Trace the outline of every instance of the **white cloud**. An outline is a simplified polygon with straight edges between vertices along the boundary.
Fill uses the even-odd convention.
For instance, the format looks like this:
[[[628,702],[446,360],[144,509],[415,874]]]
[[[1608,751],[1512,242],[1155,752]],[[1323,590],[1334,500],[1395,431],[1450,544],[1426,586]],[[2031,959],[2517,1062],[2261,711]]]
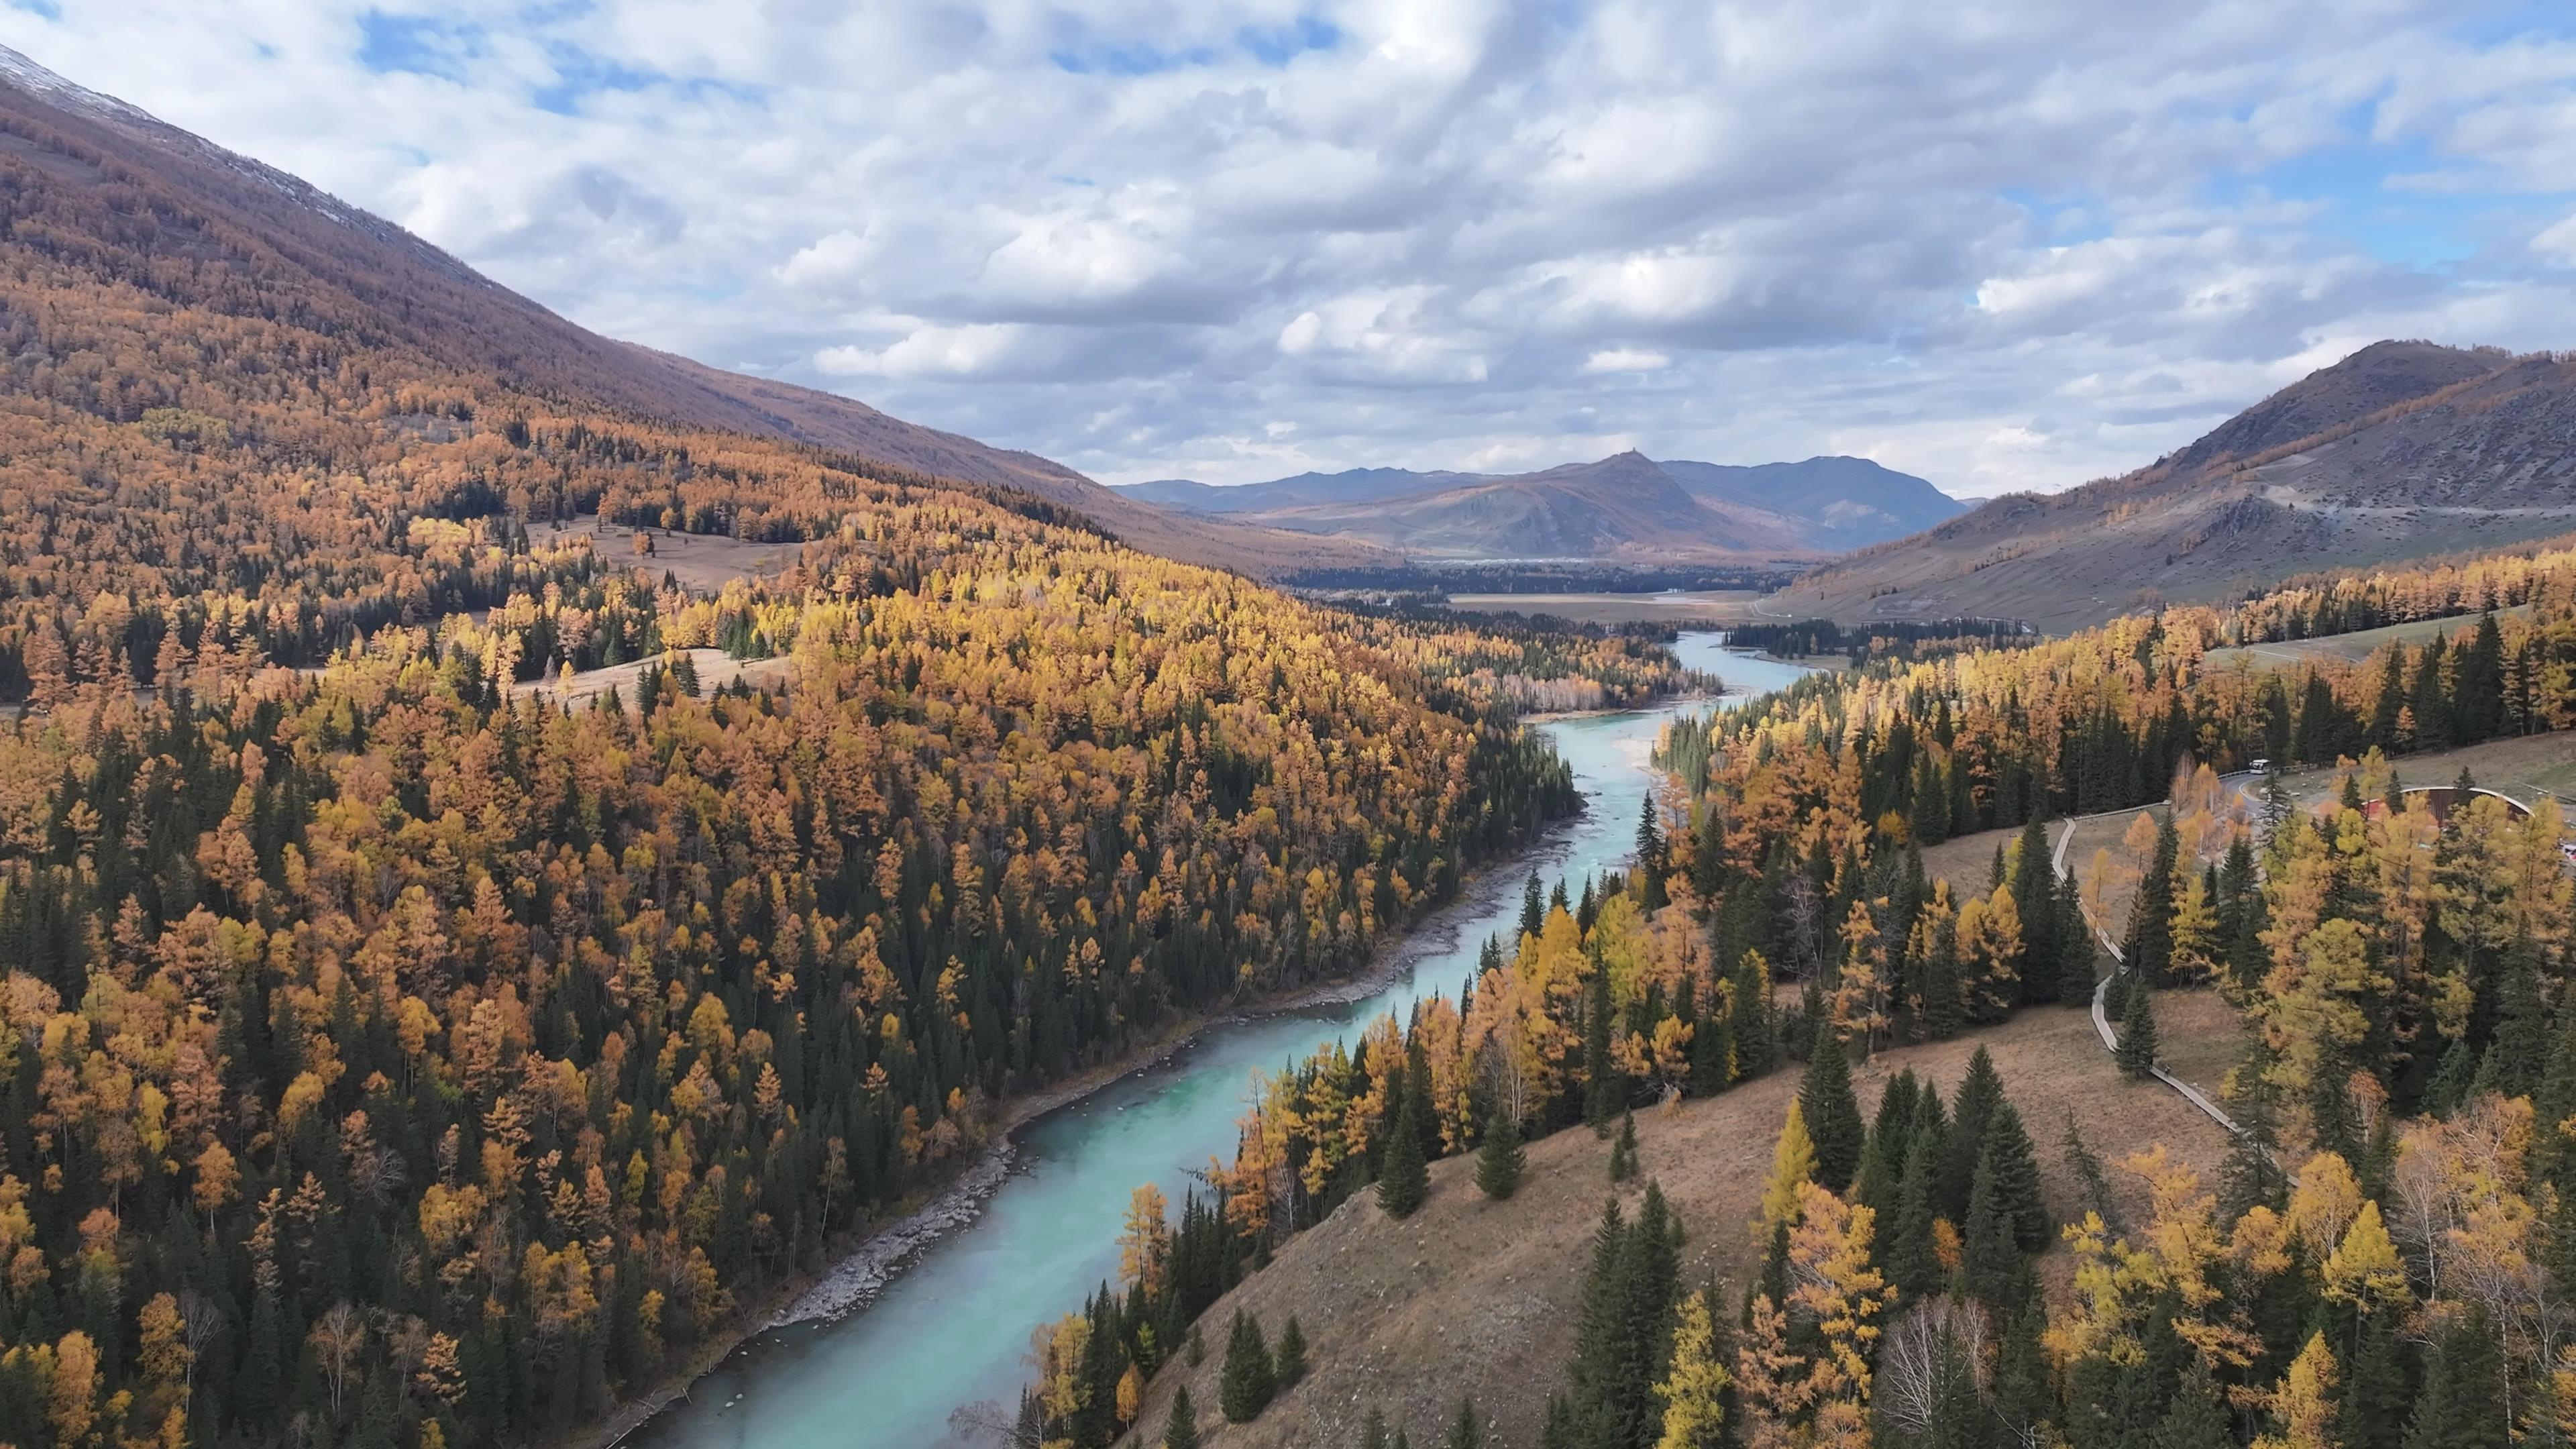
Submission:
[[[1606,0],[1554,8],[1496,0],[988,0],[860,6],[462,0],[430,10],[359,0],[0,7],[0,43],[398,220],[576,321],[703,359],[851,392],[895,413],[1046,453],[1103,476],[1244,480],[1309,467],[1552,464],[1631,440],[1657,454],[1746,461],[1858,449],[1967,493],[2066,485],[2142,463],[2346,347],[2386,334],[2557,347],[2576,304],[2576,217],[2546,225],[2576,185],[2576,39],[2563,17],[2509,0],[2192,0],[2121,10],[2024,0],[1889,6],[1854,0]],[[2470,239],[2429,265],[2408,249],[2447,228]]]
[[[1582,371],[1589,373],[1627,373],[1656,371],[1671,366],[1672,358],[1664,353],[1650,350],[1615,348],[1596,352],[1586,359]]]
[[[2531,250],[2562,265],[2576,266],[2576,215],[2570,215],[2537,234],[2530,244]]]

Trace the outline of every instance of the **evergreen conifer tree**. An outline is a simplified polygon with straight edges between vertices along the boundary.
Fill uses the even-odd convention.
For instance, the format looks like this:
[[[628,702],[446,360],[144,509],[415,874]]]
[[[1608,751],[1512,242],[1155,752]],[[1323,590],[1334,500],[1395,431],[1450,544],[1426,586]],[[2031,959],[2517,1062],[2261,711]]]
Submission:
[[[1508,1110],[1498,1106],[1489,1120],[1483,1140],[1479,1148],[1476,1175],[1479,1188],[1490,1198],[1497,1200],[1508,1199],[1517,1188],[1525,1166],[1525,1154],[1517,1121]]]
[[[2170,970],[2175,883],[2174,876],[2180,841],[2169,809],[2159,824],[2152,858],[2137,888],[2122,952],[2126,969],[2144,981],[2157,982],[2165,980]]]
[[[2020,966],[2022,1003],[2041,1004],[2060,1000],[2062,970],[2055,908],[2056,886],[2041,813],[2034,811],[2020,834],[2010,890],[2022,925],[2023,954]]]
[[[2342,1449],[2401,1449],[2406,1435],[2410,1405],[2407,1368],[2401,1357],[2395,1314],[2382,1312],[2371,1314],[2363,1325],[2340,1409],[2339,1434]]]
[[[1641,891],[1641,908],[1650,913],[1660,909],[1669,901],[1665,878],[1668,868],[1666,845],[1657,816],[1657,804],[1651,794],[1642,802],[1636,843],[1638,884]]]
[[[1609,1174],[1612,1182],[1624,1182],[1635,1176],[1638,1170],[1637,1149],[1632,1111],[1623,1112],[1619,1129],[1610,1158]]]
[[[2024,1253],[2038,1253],[2046,1248],[2055,1236],[2042,1191],[2033,1143],[2017,1110],[2009,1101],[1999,1103],[1989,1120],[1981,1159],[1992,1167],[1998,1206],[2005,1212],[2011,1224],[2013,1238]]]
[[[1482,1425],[1471,1397],[1462,1397],[1453,1416],[1450,1430],[1441,1442],[1441,1449],[1484,1449],[1485,1439]]]
[[[2492,1322],[2481,1307],[2457,1319],[2439,1335],[2426,1357],[2425,1375],[2405,1442],[2405,1449],[2507,1449],[2511,1439],[2504,1407],[2506,1400],[2501,1346]]]
[[[1777,1046],[1770,1000],[1769,965],[1758,950],[1747,950],[1740,959],[1732,982],[1730,1032],[1736,1056],[1736,1078],[1740,1080],[1765,1074],[1777,1064]]]
[[[1991,1149],[1981,1158],[1974,1175],[1970,1203],[1964,1225],[1960,1277],[1963,1293],[1997,1308],[2027,1297],[2029,1282],[2016,1235],[2012,1209],[1998,1181],[1997,1162]]]
[[[2228,1410],[2205,1362],[2195,1357],[2177,1385],[2164,1414],[2148,1439],[2147,1449],[2233,1449],[2234,1440]]]
[[[1585,1121],[1597,1132],[1605,1131],[1622,1095],[1611,1048],[1614,1010],[1607,968],[1595,964],[1587,981],[1584,1014]]]
[[[1545,919],[1544,901],[1541,880],[1534,869],[1526,879],[1519,925],[1519,935],[1535,937],[1543,930]]]
[[[1268,1406],[1275,1392],[1272,1357],[1257,1321],[1239,1310],[1234,1317],[1220,1379],[1220,1409],[1227,1421],[1234,1423],[1250,1422]]]
[[[1282,1390],[1293,1386],[1302,1379],[1306,1370],[1306,1341],[1299,1320],[1292,1313],[1283,1329],[1275,1350],[1273,1376],[1275,1387]]]
[[[1917,1081],[1910,1067],[1901,1070],[1883,1090],[1852,1189],[1852,1201],[1871,1208],[1883,1224],[1892,1210],[1904,1169],[1916,1107]]]
[[[1935,1200],[1938,1215],[1963,1224],[1967,1210],[1975,1167],[1982,1153],[1988,1123],[2004,1099],[2003,1084],[1987,1049],[1981,1045],[1973,1055],[1954,1098],[1945,1154]]]
[[[2155,1021],[2148,982],[2143,976],[2132,974],[2126,978],[2119,1039],[2114,1055],[2123,1074],[2134,1080],[2146,1078],[2155,1064],[2158,1048]]]
[[[1381,1410],[1373,1405],[1365,1416],[1358,1449],[1389,1449],[1385,1418]]]
[[[1845,1051],[1828,1018],[1819,1022],[1798,1099],[1816,1154],[1815,1181],[1837,1195],[1847,1191],[1858,1168],[1866,1131],[1851,1084]]]
[[[1893,1208],[1884,1220],[1887,1225],[1877,1244],[1888,1281],[1900,1291],[1901,1301],[1912,1302],[1938,1291],[1943,1273],[1933,1244],[1934,1197],[1938,1144],[1918,1138],[1910,1144]]]
[[[2011,1445],[2046,1442],[2040,1427],[2051,1419],[2056,1405],[2042,1335],[2045,1325],[2045,1309],[2035,1291],[2005,1323],[1993,1379],[1992,1412],[2005,1437],[2000,1442]]]
[[[2099,959],[2095,934],[2082,906],[2080,890],[2071,873],[2058,879],[2053,908],[2059,984],[2058,1000],[2081,1008],[2089,1004],[2097,983]]]
[[[1187,1385],[1183,1384],[1176,1390],[1170,1415],[1163,1439],[1163,1449],[1198,1449],[1199,1440],[1194,1407]]]
[[[1396,1128],[1386,1150],[1377,1187],[1379,1206],[1391,1216],[1402,1220],[1421,1207],[1428,1194],[1427,1164],[1422,1150],[1418,1102],[1420,1094],[1408,1088],[1398,1114]]]

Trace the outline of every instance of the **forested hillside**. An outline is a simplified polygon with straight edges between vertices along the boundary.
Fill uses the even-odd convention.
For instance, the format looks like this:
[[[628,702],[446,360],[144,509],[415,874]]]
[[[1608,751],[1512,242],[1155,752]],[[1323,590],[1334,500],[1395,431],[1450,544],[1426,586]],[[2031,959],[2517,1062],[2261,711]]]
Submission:
[[[1107,1286],[1079,1322],[1085,1358],[1049,1357],[1026,1423],[1078,1446],[1109,1442],[1119,1418],[1057,1411],[1106,1404],[1121,1368],[1162,1369],[1199,1313],[1288,1237],[1342,1211],[1405,1218],[1422,1202],[1424,1161],[1469,1152],[1489,1196],[1514,1193],[1527,1137],[1587,1123],[1601,1132],[1656,1101],[1713,1096],[1803,1056],[1803,1084],[1789,1117],[1738,1126],[1781,1138],[1747,1274],[1710,1287],[1680,1280],[1663,1207],[1603,1223],[1591,1279],[1557,1400],[1531,1422],[1409,1426],[1420,1438],[1593,1449],[1742,1445],[2402,1446],[2559,1441],[2576,1415],[2567,1165],[2576,1161],[2576,1006],[2565,989],[2576,909],[2557,801],[2468,796],[2444,814],[2396,786],[2410,752],[2576,724],[2576,553],[2560,548],[2281,593],[2230,611],[2177,608],[2054,641],[1927,641],[1666,735],[1674,793],[1639,825],[1637,870],[1547,900],[1532,881],[1517,943],[1493,942],[1474,980],[1258,1084],[1237,1152],[1170,1230],[1141,1203],[1128,1284]],[[2179,986],[2215,991],[2242,1016],[2251,1046],[2221,1093],[2243,1133],[2215,1177],[2150,1148],[2093,1171],[2143,1203],[2122,1222],[2111,1185],[2043,1200],[2020,1125],[1995,1135],[1991,1085],[1862,1116],[1848,1081],[1853,1062],[2091,997],[2114,941],[2120,1070],[2142,1080],[2158,1055],[2158,1000]],[[2051,861],[2050,817],[2163,803],[2125,911]],[[2294,628],[2447,615],[2452,631],[2290,671],[2203,667],[2209,649]],[[2342,798],[2312,812],[2217,777],[2260,755],[2346,765]],[[1953,833],[2019,826],[1980,890],[1926,881],[1919,850]],[[1635,1170],[1625,1126],[1611,1153],[1613,1183]],[[1322,1315],[1297,1325],[1302,1349],[1335,1331]],[[1260,1393],[1223,1415],[1258,1418]]]
[[[1512,719],[1520,706],[1641,700],[1680,681],[1669,654],[1633,639],[1348,617],[1111,541],[1087,515],[1003,472],[965,481],[651,411],[654,397],[591,387],[615,344],[502,358],[565,327],[407,239],[405,271],[368,272],[388,229],[258,170],[196,178],[230,205],[266,186],[303,220],[275,231],[172,186],[181,165],[231,165],[0,87],[0,340],[0,972],[0,1443],[20,1445],[516,1444],[577,1430],[695,1356],[980,1144],[1013,1097],[1120,1055],[1217,1005],[1346,974],[1467,871],[1575,803],[1565,766]],[[642,552],[613,558],[535,523],[593,514],[613,522],[786,545],[783,572],[693,592]],[[688,646],[785,658],[782,688],[701,694]],[[643,659],[637,686],[570,711],[512,684]]]

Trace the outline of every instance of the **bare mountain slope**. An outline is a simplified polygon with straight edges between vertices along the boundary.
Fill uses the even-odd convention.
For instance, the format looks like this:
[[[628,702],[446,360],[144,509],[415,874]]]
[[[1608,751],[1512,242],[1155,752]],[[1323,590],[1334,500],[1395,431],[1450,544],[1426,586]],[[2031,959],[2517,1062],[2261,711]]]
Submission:
[[[1177,479],[1122,486],[1120,492],[1165,506],[1310,532],[1372,541],[1419,556],[1452,559],[1589,558],[1635,562],[1761,558],[1788,562],[1812,558],[1916,531],[1954,515],[1964,507],[1923,480],[1858,458],[1828,457],[1747,467],[1649,459],[1634,451],[1598,461],[1513,476],[1371,468],[1223,488]]]
[[[2078,628],[2153,602],[2219,600],[2299,571],[2359,567],[2558,534],[2576,526],[2576,360],[2384,341],[2292,385],[2151,467],[2051,496],[2009,495],[1919,535],[1864,550],[1803,577],[1766,606],[1774,612],[1851,620],[1980,616],[2020,618],[2049,629]]]
[[[1806,554],[1790,521],[1752,508],[1704,508],[1663,469],[1636,452],[1597,461],[1511,477],[1483,480],[1425,495],[1274,510],[1259,516],[1289,527],[1361,538],[1423,556],[1457,558],[1714,558],[1755,554],[1787,556]]]
[[[1180,518],[1118,494],[1049,459],[903,421],[833,394],[709,368],[683,358],[599,336],[496,284],[397,225],[335,199],[297,178],[217,146],[112,98],[79,87],[0,46],[0,159],[14,160],[0,192],[12,244],[38,248],[160,297],[245,315],[321,319],[358,344],[407,346],[428,358],[543,396],[577,398],[642,417],[797,442],[920,473],[1019,489],[1078,509],[1137,546],[1179,557],[1261,571],[1310,564],[1360,565],[1384,560],[1370,548],[1206,519]],[[47,189],[101,194],[111,205],[47,208]]]

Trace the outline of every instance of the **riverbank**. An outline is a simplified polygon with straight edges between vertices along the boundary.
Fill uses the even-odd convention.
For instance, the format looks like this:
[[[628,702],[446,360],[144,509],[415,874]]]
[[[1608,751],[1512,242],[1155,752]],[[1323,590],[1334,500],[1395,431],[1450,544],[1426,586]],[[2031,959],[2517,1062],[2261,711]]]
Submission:
[[[594,1433],[559,1444],[559,1449],[613,1449],[689,1394],[698,1381],[775,1330],[835,1321],[867,1308],[926,1252],[975,1223],[1014,1170],[1021,1131],[1055,1113],[1077,1107],[1119,1082],[1164,1068],[1208,1031],[1356,1003],[1396,987],[1427,958],[1457,948],[1468,924],[1519,893],[1531,863],[1561,850],[1588,813],[1589,801],[1579,801],[1576,810],[1551,822],[1507,858],[1469,867],[1458,894],[1397,928],[1377,949],[1368,969],[1341,980],[1315,983],[1251,1003],[1178,1018],[1154,1041],[1037,1092],[1006,1102],[987,1141],[954,1176],[930,1189],[928,1198],[862,1238],[817,1278],[791,1280],[753,1309],[742,1314],[742,1323],[646,1394],[623,1405]],[[1524,719],[1523,723],[1635,713],[1633,708]],[[1688,703],[1680,697],[1643,708]]]
[[[755,1305],[737,1323],[784,1322],[719,1360],[628,1442],[633,1449],[840,1449],[860,1422],[874,1441],[916,1449],[964,1449],[975,1440],[952,1429],[958,1409],[1005,1417],[1026,1377],[1026,1335],[1038,1320],[1076,1304],[1117,1271],[1116,1237],[1134,1188],[1152,1182],[1175,1204],[1196,1188],[1208,1160],[1230,1153],[1254,1073],[1278,1070],[1337,1037],[1349,1042],[1375,1017],[1456,987],[1473,971],[1485,936],[1514,930],[1526,873],[1573,882],[1617,867],[1633,848],[1635,815],[1654,784],[1647,755],[1665,719],[1713,704],[1704,697],[1531,725],[1544,731],[1571,768],[1585,807],[1471,874],[1455,897],[1384,940],[1351,977],[1235,1003],[1182,1023],[1101,1071],[1009,1108],[1011,1159],[989,1192],[919,1199],[931,1227],[855,1311],[835,1300],[836,1318],[799,1317],[795,1292]],[[1685,663],[1741,687],[1729,700],[1781,686],[1796,672],[1723,651],[1711,634],[1685,634],[1675,648]]]

